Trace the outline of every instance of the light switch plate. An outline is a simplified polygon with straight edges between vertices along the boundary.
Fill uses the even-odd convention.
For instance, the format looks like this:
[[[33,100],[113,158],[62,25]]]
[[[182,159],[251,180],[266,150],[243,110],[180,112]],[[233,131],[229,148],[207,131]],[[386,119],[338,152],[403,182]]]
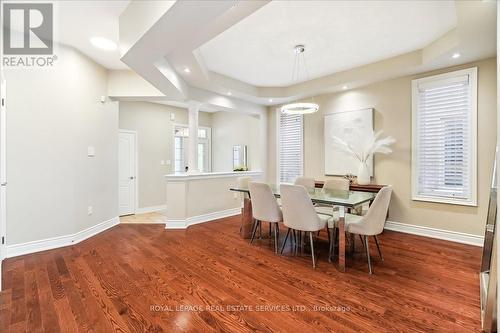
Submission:
[[[170,119],[171,121],[175,121],[175,113],[171,113],[170,115]]]
[[[166,165],[171,165],[171,160],[166,160]]]
[[[89,146],[88,149],[88,157],[94,157],[95,155],[95,148],[93,146]]]

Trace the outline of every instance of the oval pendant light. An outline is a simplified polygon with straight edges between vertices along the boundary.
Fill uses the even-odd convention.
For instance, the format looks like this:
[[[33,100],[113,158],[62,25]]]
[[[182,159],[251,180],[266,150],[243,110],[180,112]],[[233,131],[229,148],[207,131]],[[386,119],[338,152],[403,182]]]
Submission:
[[[319,111],[319,105],[316,103],[314,103],[314,99],[311,96],[311,102],[298,102],[290,103],[286,104],[281,107],[281,112],[287,114],[310,114]],[[295,58],[292,71],[292,80],[297,82],[299,77],[300,71],[300,66],[301,58],[304,68],[306,82],[308,79],[308,73],[304,55],[305,49],[305,45],[298,45],[294,47]]]

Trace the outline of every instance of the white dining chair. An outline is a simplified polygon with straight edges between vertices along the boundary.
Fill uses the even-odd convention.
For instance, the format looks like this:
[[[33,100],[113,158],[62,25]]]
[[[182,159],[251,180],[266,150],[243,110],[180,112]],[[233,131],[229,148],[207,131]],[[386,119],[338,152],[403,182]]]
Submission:
[[[323,190],[342,191],[349,191],[350,183],[348,179],[340,177],[334,177],[336,178],[327,179],[324,183],[322,188]],[[333,207],[329,206],[321,205],[316,205],[316,211],[320,214],[328,215],[334,217],[334,219],[338,219],[338,213],[334,211]]]
[[[324,190],[339,191],[343,191],[348,192],[350,187],[350,183],[348,179],[341,177],[335,177],[326,180],[323,185],[322,189]],[[339,216],[338,212],[338,208],[335,208],[331,206],[323,205],[316,205],[316,212],[319,214],[326,215],[332,217],[333,221],[338,221]],[[329,241],[332,241],[332,237],[335,234],[334,230],[327,230],[328,237]]]
[[[346,232],[359,235],[362,238],[364,247],[366,252],[369,269],[369,273],[372,274],[372,269],[369,248],[369,237],[373,235],[381,260],[384,261],[377,236],[383,232],[386,220],[392,192],[392,186],[385,186],[379,191],[367,212],[366,215],[362,216],[350,214],[346,214],[345,217]],[[337,222],[332,220],[328,222],[330,228],[334,228]],[[330,257],[332,250],[332,246],[330,246]]]
[[[296,178],[294,182],[294,185],[299,185],[304,187],[309,191],[314,191],[315,189],[315,179],[313,178],[299,176],[299,177]],[[278,203],[281,207],[281,200],[282,199],[278,198]]]
[[[306,189],[311,190],[311,189],[314,190],[315,188],[315,180],[314,178],[304,177],[297,177],[295,180],[294,184],[304,186]]]
[[[350,187],[350,182],[348,179],[341,177],[335,177],[326,180],[323,185],[323,189],[337,190],[341,190],[348,191]]]
[[[275,253],[278,253],[278,245],[279,223],[283,221],[282,211],[278,204],[273,192],[268,184],[250,181],[249,184],[249,188],[252,206],[252,213],[254,220],[252,235],[250,243],[253,243],[257,229],[262,227],[261,225],[262,221],[267,222],[274,226],[274,237]]]
[[[284,242],[281,248],[281,253],[282,253],[291,230],[309,233],[310,244],[313,267],[316,268],[316,263],[314,249],[314,240],[313,233],[314,233],[324,228],[330,217],[325,215],[320,215],[316,213],[314,206],[308,193],[305,187],[298,185],[283,185],[280,186],[280,193],[282,200],[283,218],[283,222],[286,227],[288,227]]]
[[[309,191],[314,190],[315,188],[315,179],[313,178],[299,176],[299,177],[296,178],[294,182],[294,185],[299,185],[303,186]],[[281,207],[281,200],[282,199],[278,198],[278,202]]]

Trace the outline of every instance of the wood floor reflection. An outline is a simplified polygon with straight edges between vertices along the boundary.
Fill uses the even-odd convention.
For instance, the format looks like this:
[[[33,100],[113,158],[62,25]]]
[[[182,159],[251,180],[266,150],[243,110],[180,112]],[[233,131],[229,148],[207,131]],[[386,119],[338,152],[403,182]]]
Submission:
[[[325,259],[328,247],[326,239],[318,241],[318,268],[312,269],[309,256],[291,256],[288,249],[283,256],[276,256],[268,239],[257,240],[253,246],[238,236],[238,216],[194,226],[186,230],[165,230],[162,224],[121,224],[78,245],[9,259],[4,262],[3,278],[5,290],[0,293],[0,332],[16,331],[37,332],[117,331],[130,332],[256,332],[480,332],[478,272],[481,252],[480,248],[393,232],[385,232],[380,238],[385,261],[381,263],[372,247],[374,275],[368,275],[366,260],[360,242],[355,256],[347,258],[347,272],[341,273]]]

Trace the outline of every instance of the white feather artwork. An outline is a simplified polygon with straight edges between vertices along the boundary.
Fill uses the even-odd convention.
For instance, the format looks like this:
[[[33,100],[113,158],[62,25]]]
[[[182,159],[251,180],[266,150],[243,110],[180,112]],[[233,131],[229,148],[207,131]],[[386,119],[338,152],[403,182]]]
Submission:
[[[324,124],[324,139],[325,169],[325,175],[330,175],[343,176],[347,174],[357,174],[359,164],[358,160],[350,154],[339,148],[334,142],[334,136],[348,143],[353,143],[357,141],[360,136],[365,136],[365,133],[373,131],[373,108],[368,108],[359,110],[336,112],[325,115]],[[366,161],[371,175],[373,168],[373,159],[371,158]]]
[[[388,154],[392,152],[392,149],[388,147],[395,142],[395,139],[389,136],[384,138],[378,138],[382,135],[382,131],[375,133],[371,130],[366,132],[365,131],[358,133],[358,139],[350,143],[345,141],[339,137],[333,136],[332,138],[333,144],[346,153],[349,154],[355,158],[361,163],[365,163],[376,153]]]
[[[325,174],[330,175],[334,175],[357,174],[359,183],[365,184],[370,182],[370,176],[373,176],[373,155],[377,153],[387,154],[393,151],[388,147],[396,141],[391,137],[381,138],[382,131],[374,133],[373,128],[373,108],[360,110],[336,113],[325,116]]]

